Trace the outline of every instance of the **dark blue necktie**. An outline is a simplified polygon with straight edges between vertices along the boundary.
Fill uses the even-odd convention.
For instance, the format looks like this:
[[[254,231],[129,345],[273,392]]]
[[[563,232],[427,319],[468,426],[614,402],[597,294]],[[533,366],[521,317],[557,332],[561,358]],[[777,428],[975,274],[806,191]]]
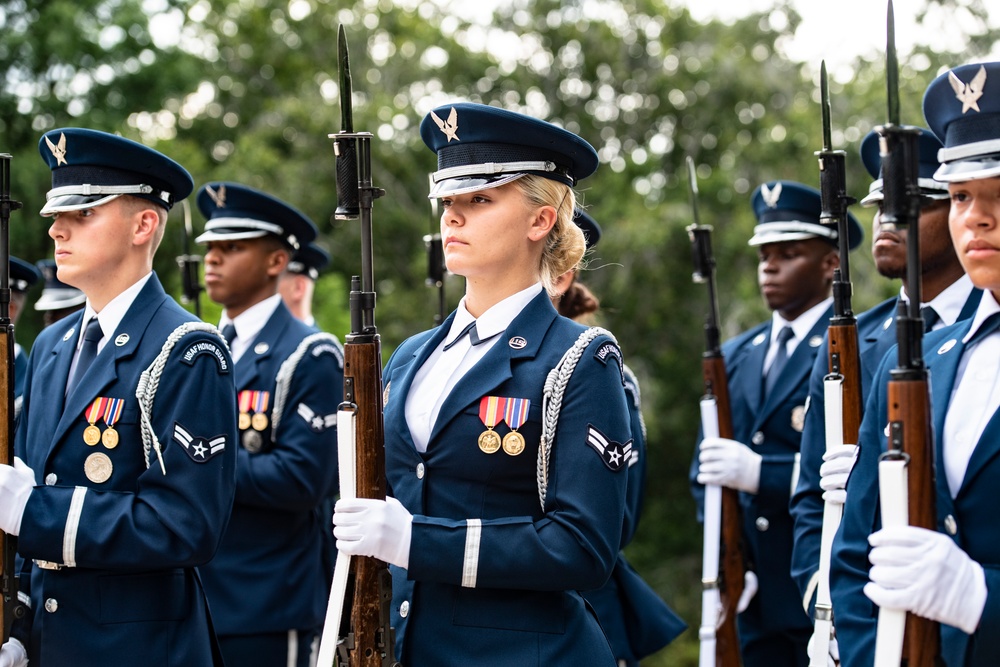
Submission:
[[[97,356],[97,349],[99,341],[103,338],[103,333],[98,319],[95,317],[88,322],[84,332],[83,342],[81,347],[73,375],[68,383],[67,396],[72,392],[83,378],[87,370]]]
[[[777,339],[777,352],[766,375],[765,382],[765,396],[770,394],[777,380],[788,360],[787,347],[787,343],[794,335],[792,328],[786,325],[779,331]]]
[[[476,328],[476,322],[474,321],[468,324],[456,337],[455,339],[443,347],[443,351],[446,351],[459,342],[464,336],[468,334],[472,345],[475,346],[479,345],[495,337],[499,332],[484,339],[479,338]]]
[[[924,333],[930,332],[938,321],[940,321],[940,316],[932,306],[924,306],[920,308],[920,313],[923,320],[924,327],[923,329]]]
[[[237,336],[236,331],[234,324],[230,322],[224,326],[221,332],[227,343],[231,349],[234,340]]]

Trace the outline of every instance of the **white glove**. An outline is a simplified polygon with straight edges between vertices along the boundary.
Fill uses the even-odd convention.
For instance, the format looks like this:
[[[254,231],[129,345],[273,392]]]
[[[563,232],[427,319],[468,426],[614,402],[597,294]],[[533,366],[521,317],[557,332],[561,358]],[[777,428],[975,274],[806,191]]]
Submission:
[[[824,491],[822,500],[833,503],[843,505],[846,499],[846,484],[849,476],[857,459],[857,445],[846,444],[833,447],[823,455],[823,463],[820,469],[821,480],[820,485]]]
[[[980,564],[974,561],[946,535],[935,531],[909,526],[885,528],[869,536],[869,542],[873,548],[868,556],[873,566],[869,573],[870,582],[864,586],[864,594],[880,607],[906,610],[922,617],[956,627],[969,634],[975,633],[984,610],[987,594],[984,570]]]
[[[19,534],[24,509],[35,484],[34,472],[19,458],[15,457],[13,466],[5,465],[0,465],[0,530],[7,534],[15,536]]]
[[[747,570],[745,574],[744,589],[737,603],[737,613],[741,613],[746,610],[759,588],[759,583],[757,575],[752,570]]]
[[[755,494],[759,487],[762,457],[743,444],[733,440],[722,438],[706,438],[700,443],[698,482],[705,485],[712,484],[744,491]]]
[[[395,498],[387,497],[385,501],[372,499],[341,499],[336,502],[333,518],[337,550],[350,555],[369,556],[407,569],[412,529],[412,516]]]
[[[827,667],[838,667],[840,659],[839,652],[839,646],[836,637],[831,637],[828,646]],[[814,632],[810,637],[807,647],[807,655],[812,655],[814,642],[816,639],[816,635]]]
[[[27,667],[28,660],[25,648],[17,638],[11,638],[0,647],[0,667]]]

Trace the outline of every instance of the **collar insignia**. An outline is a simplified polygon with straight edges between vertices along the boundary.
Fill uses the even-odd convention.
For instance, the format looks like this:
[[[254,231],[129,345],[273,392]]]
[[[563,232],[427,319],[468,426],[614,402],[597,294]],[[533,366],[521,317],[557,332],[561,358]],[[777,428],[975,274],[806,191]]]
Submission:
[[[224,184],[219,186],[218,190],[214,190],[210,187],[206,187],[206,192],[215,204],[217,208],[224,208],[226,204],[226,189]]]
[[[981,66],[971,82],[967,84],[960,80],[954,73],[950,71],[948,77],[950,83],[956,94],[956,98],[963,104],[962,113],[964,114],[970,109],[980,112],[978,104],[978,100],[982,95],[987,76],[987,73],[984,66]]]
[[[457,120],[457,111],[453,106],[446,122],[439,118],[432,110],[431,114],[432,118],[441,131],[446,135],[449,144],[451,140],[461,141],[457,134],[458,129]]]
[[[782,184],[779,182],[775,184],[773,189],[769,188],[765,183],[761,187],[761,194],[764,201],[768,208],[776,208],[781,194]]]
[[[61,133],[58,144],[53,144],[51,140],[46,135],[45,138],[46,144],[57,161],[57,166],[65,164],[68,164],[66,157],[66,138],[64,134]]]

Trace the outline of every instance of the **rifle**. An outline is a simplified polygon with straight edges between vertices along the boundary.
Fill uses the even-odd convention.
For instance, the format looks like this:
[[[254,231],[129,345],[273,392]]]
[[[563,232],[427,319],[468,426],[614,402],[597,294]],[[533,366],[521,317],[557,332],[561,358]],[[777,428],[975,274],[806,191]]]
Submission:
[[[834,272],[833,283],[834,311],[828,330],[828,373],[824,378],[824,396],[827,452],[845,443],[857,444],[862,416],[862,397],[857,325],[851,306],[852,286],[850,279],[848,208],[855,200],[846,193],[845,153],[841,150],[832,150],[830,101],[826,65],[823,60],[820,71],[823,148],[817,152],[820,172],[821,208],[820,222],[837,228],[840,265]],[[842,505],[826,502],[824,507],[819,561],[817,595],[814,614],[814,637],[811,644],[810,667],[825,667],[828,661],[829,645],[834,632],[834,626],[829,577],[832,542],[842,517]]]
[[[200,294],[204,287],[200,284],[199,273],[199,266],[202,262],[202,256],[190,254],[190,241],[193,234],[193,229],[189,202],[185,199],[181,203],[183,208],[184,224],[182,231],[182,254],[176,258],[181,273],[182,287],[182,300],[184,304],[193,303],[195,316],[201,319]]]
[[[737,491],[716,485],[705,485],[704,515],[702,620],[699,635],[701,646],[699,667],[740,667],[742,663],[737,623],[737,605],[743,592],[745,571],[742,531],[742,514]],[[704,437],[733,438],[727,375],[720,343],[719,320],[715,275],[715,261],[711,247],[711,226],[700,224],[697,206],[697,179],[693,160],[688,156],[689,185],[694,223],[686,228],[692,244],[694,267],[693,282],[707,285],[709,306],[705,325],[706,347],[701,361],[705,392],[700,402]]]
[[[10,270],[9,221],[11,213],[21,207],[21,202],[12,200],[10,196],[10,163],[12,156],[8,154],[0,154],[0,267],[0,359],[0,440],[0,464],[14,465],[14,327],[10,317]],[[0,610],[3,636],[1,644],[9,639],[13,620],[25,617],[26,608],[18,599],[18,582],[15,570],[16,536],[6,535],[0,530],[0,592],[2,596],[2,606]]]
[[[919,128],[899,125],[898,68],[894,40],[893,3],[889,0],[887,16],[887,74],[888,124],[879,127],[883,180],[883,222],[907,230],[907,276],[908,304],[899,303],[896,319],[898,351],[898,366],[891,371],[887,389],[889,432],[888,450],[879,459],[880,506],[883,527],[908,524],[932,530],[936,529],[934,437],[928,389],[929,374],[924,364],[922,350],[923,322],[920,312],[921,268],[918,233],[921,204],[918,182]],[[939,623],[900,610],[881,608],[878,619],[874,665],[879,666],[930,667],[941,664]]]
[[[376,294],[374,290],[372,242],[372,211],[374,200],[386,193],[373,186],[371,172],[371,133],[353,131],[352,92],[346,34],[341,24],[338,37],[342,131],[328,136],[335,142],[338,206],[334,216],[341,220],[361,219],[362,265],[361,276],[352,276],[350,298],[351,333],[346,336],[344,348],[344,402],[338,407],[338,444],[341,498],[386,498],[380,340],[374,320]],[[386,563],[371,557],[354,557],[338,554],[328,611],[321,641],[318,664],[325,667],[333,666],[335,650],[340,665],[354,667],[400,667],[394,656],[394,632],[390,626],[391,576]]]
[[[430,222],[431,228],[431,233],[422,237],[428,252],[428,276],[426,280],[426,286],[438,288],[438,310],[434,317],[435,325],[440,325],[446,316],[446,300],[444,279],[446,270],[441,237],[439,227],[440,223],[439,219],[438,200],[434,198],[430,200],[432,217]]]

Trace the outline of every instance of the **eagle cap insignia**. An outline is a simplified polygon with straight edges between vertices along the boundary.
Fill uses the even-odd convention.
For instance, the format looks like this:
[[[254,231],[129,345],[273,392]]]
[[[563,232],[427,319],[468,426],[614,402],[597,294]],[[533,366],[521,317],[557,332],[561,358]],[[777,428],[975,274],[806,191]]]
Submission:
[[[54,144],[47,136],[44,137],[47,145],[50,151],[57,161],[57,166],[65,164],[68,165],[66,158],[66,143],[67,141],[64,133],[61,132],[58,144]]]
[[[224,184],[221,184],[217,190],[213,190],[210,186],[206,186],[206,192],[215,204],[217,208],[224,208],[226,204],[226,188]]]
[[[980,112],[978,104],[978,99],[982,96],[987,76],[985,66],[981,66],[971,81],[967,84],[957,77],[953,71],[949,71],[948,80],[956,94],[956,98],[963,104],[962,113],[964,114],[971,109]]]
[[[764,184],[761,187],[761,194],[764,201],[768,208],[776,208],[779,200],[782,189],[782,184],[779,182],[774,185],[773,189]]]
[[[449,144],[451,140],[461,141],[457,134],[458,129],[457,116],[457,109],[452,107],[448,117],[447,122],[443,120],[432,111],[430,114],[434,122],[445,135]]]

